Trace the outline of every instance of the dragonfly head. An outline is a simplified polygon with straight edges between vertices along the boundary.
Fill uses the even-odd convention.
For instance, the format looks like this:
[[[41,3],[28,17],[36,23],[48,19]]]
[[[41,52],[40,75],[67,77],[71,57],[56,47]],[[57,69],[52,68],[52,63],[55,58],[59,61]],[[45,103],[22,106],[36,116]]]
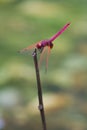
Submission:
[[[42,47],[42,45],[40,41],[39,43],[37,43],[36,47],[37,49],[41,49]]]
[[[47,40],[43,40],[44,41],[40,41],[38,44],[37,42],[36,48],[42,52],[42,51],[44,47],[49,46],[51,50],[53,47],[53,43],[51,41]]]
[[[43,51],[44,47],[42,44],[42,41],[40,41],[40,42],[36,44],[36,48],[38,49],[40,53]]]

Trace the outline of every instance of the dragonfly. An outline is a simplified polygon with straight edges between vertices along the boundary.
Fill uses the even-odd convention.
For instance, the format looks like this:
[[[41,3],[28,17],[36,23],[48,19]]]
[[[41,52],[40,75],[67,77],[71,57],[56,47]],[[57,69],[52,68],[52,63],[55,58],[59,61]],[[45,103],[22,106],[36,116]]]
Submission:
[[[48,62],[50,51],[53,47],[54,46],[53,41],[57,38],[67,29],[70,24],[70,22],[68,23],[64,26],[62,27],[64,28],[62,28],[54,35],[49,39],[43,40],[40,41],[27,47],[22,49],[22,50],[19,51],[19,53],[32,52],[30,51],[34,52],[35,49],[39,51],[40,53],[40,58],[38,63],[39,65],[39,67],[42,62],[44,56],[46,53],[46,71],[48,67]]]

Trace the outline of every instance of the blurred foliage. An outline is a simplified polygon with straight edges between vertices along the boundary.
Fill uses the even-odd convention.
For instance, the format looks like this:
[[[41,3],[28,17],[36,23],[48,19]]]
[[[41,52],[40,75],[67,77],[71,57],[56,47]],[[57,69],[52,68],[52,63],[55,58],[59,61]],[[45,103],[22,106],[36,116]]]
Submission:
[[[45,75],[44,69],[45,67],[40,68],[41,74],[41,78],[43,90],[43,94],[45,106],[47,125],[48,129],[53,130],[86,130],[87,128],[87,75],[87,13],[87,1],[85,0],[50,0],[33,0],[0,0],[0,123],[3,122],[6,124],[2,124],[3,129],[8,130],[27,130],[31,129],[35,130],[37,129],[41,129],[41,125],[40,116],[37,107],[38,106],[37,95],[36,80],[35,73],[32,56],[28,55],[21,55],[17,53],[17,51],[30,45],[40,40],[49,38],[68,22],[72,22],[70,26],[59,38],[54,41],[54,47],[51,52],[49,60],[48,70]]]

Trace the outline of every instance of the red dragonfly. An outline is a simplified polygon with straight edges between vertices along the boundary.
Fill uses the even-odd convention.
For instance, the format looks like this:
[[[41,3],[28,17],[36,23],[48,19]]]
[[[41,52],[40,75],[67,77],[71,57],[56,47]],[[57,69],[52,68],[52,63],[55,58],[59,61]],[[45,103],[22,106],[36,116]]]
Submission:
[[[59,31],[49,39],[47,40],[43,40],[31,45],[26,48],[23,49],[19,51],[21,53],[28,52],[32,50],[34,51],[35,47],[38,51],[39,49],[40,54],[41,52],[39,63],[39,66],[42,61],[43,57],[45,53],[46,52],[47,52],[46,61],[46,69],[47,71],[48,63],[48,59],[50,52],[50,51],[53,47],[53,43],[52,42],[66,30],[70,24],[71,23],[67,23],[62,29],[59,30],[61,31]]]

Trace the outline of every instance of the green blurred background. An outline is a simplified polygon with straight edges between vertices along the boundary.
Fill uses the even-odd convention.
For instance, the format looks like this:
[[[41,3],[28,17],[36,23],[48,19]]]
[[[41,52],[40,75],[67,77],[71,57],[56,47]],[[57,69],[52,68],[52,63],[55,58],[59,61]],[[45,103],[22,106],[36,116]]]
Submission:
[[[43,95],[45,107],[45,111],[47,124],[47,128],[50,130],[87,130],[87,0],[33,0],[0,0],[0,129],[9,130],[41,130],[42,126],[39,112],[37,106],[38,106],[37,93],[37,88],[35,70],[32,56],[28,55],[22,55],[17,53],[17,51],[30,45],[43,39],[49,38],[54,34],[68,22],[72,22],[70,26],[59,38],[54,41],[54,47],[51,52],[49,60],[48,70],[46,74],[43,67],[40,69],[41,79],[43,91]]]

